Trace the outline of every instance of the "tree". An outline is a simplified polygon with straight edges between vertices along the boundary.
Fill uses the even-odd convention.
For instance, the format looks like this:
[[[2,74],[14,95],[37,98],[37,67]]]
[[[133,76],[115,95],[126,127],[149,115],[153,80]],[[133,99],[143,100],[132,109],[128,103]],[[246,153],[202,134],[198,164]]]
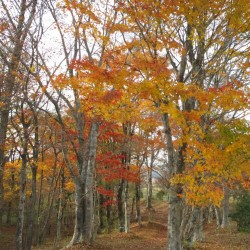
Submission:
[[[10,11],[10,7],[8,1],[1,0],[1,4],[3,11],[2,22],[3,24],[0,32],[1,38],[1,47],[0,54],[2,62],[5,66],[3,68],[3,77],[1,90],[0,125],[0,220],[2,223],[2,218],[3,198],[4,194],[3,187],[3,180],[4,166],[6,161],[5,152],[5,145],[7,129],[9,117],[9,112],[11,108],[11,103],[18,73],[17,74],[18,70],[22,56],[24,44],[31,26],[35,13],[37,4],[36,0],[29,1],[24,0],[19,3],[12,6],[12,11]]]
[[[42,72],[32,72],[47,97],[54,106],[56,113],[56,119],[60,126],[62,137],[61,143],[64,160],[75,186],[75,225],[74,234],[70,244],[74,244],[85,241],[90,243],[93,239],[95,234],[95,219],[93,198],[94,174],[98,132],[100,124],[104,119],[102,118],[110,113],[103,110],[103,105],[108,94],[112,92],[114,74],[119,71],[109,72],[108,67],[109,54],[115,40],[111,42],[110,38],[112,34],[111,29],[117,18],[116,10],[111,7],[108,3],[84,3],[70,2],[66,1],[56,8],[52,1],[48,1],[47,6],[54,21],[61,43],[62,50],[64,54],[63,60],[66,64],[65,74],[58,74],[52,71],[38,48],[37,54],[40,58],[38,64],[40,64],[49,80],[48,84],[44,86],[42,77],[37,77],[38,73],[42,74]],[[67,30],[68,24],[63,25],[63,21],[59,15],[60,11],[72,19],[71,28],[73,27],[73,32]],[[76,162],[71,162],[70,157],[71,153],[75,154]],[[68,98],[66,89],[70,90],[71,96]],[[68,113],[69,117],[64,116],[64,112]],[[55,92],[48,91],[51,87]]]
[[[140,86],[142,98],[151,99],[162,116],[167,143],[168,163],[170,178],[186,174],[192,178],[188,173],[189,169],[193,170],[207,164],[205,155],[201,151],[203,147],[208,149],[211,145],[205,143],[204,136],[211,130],[215,129],[214,124],[229,121],[235,118],[234,114],[244,110],[248,107],[245,101],[247,93],[246,82],[240,81],[247,78],[246,71],[242,71],[242,66],[250,59],[247,51],[249,34],[246,22],[249,18],[249,14],[243,9],[244,3],[228,2],[230,1],[210,3],[202,1],[177,1],[173,3],[168,1],[162,2],[155,1],[151,2],[143,1],[139,3],[132,1],[127,1],[120,4],[129,20],[128,27],[134,34],[134,39],[126,41],[129,46],[137,48],[136,52],[130,51],[134,58],[131,68],[137,70],[141,73]],[[181,229],[183,204],[183,195],[188,193],[184,182],[178,181],[173,181],[169,188],[168,249],[182,249],[182,233]],[[202,186],[197,185],[201,177],[197,177],[193,187],[197,192]],[[244,19],[235,18],[239,10],[243,12]],[[198,164],[196,157],[199,157],[202,163]],[[217,197],[217,201],[221,199],[222,195]],[[194,206],[198,206],[199,201],[196,202]],[[193,209],[194,213],[200,210]],[[211,197],[214,192],[210,190]],[[205,180],[210,175],[205,175]],[[191,157],[191,162],[187,159]]]

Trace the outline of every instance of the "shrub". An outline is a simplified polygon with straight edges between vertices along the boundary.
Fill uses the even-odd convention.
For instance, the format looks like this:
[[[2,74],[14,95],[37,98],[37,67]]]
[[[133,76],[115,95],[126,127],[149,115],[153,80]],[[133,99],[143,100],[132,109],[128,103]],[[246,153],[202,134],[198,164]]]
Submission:
[[[156,194],[156,198],[162,201],[164,198],[165,195],[166,197],[166,192],[165,192],[162,190],[158,191]]]
[[[249,193],[245,193],[245,194],[241,196],[236,204],[236,205],[233,212],[229,215],[231,216],[232,220],[237,222],[238,229],[239,231],[250,232],[250,195]]]

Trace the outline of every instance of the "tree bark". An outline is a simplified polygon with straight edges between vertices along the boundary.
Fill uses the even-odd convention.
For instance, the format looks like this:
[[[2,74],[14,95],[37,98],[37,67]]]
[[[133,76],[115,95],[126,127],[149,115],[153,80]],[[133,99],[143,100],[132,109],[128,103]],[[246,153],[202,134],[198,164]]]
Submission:
[[[71,246],[78,243],[82,243],[84,240],[84,216],[85,212],[84,210],[85,206],[84,201],[85,197],[84,188],[84,184],[80,182],[79,183],[75,183],[75,223],[73,236],[69,244],[69,246]]]
[[[37,218],[36,235],[34,245],[37,245],[39,241],[39,237],[41,228],[41,209],[43,197],[42,197],[43,181],[43,170],[41,170],[40,182],[39,189],[38,203],[37,208]]]
[[[169,187],[168,191],[168,195],[169,199],[168,200],[169,204],[168,217],[168,250],[182,250],[182,232],[181,227],[183,207],[182,200],[180,196],[182,193],[182,188],[179,184],[174,184]],[[169,174],[171,178],[175,173],[181,173],[183,169],[183,163],[182,154],[183,150],[179,151],[178,159],[178,163],[175,165],[174,154],[174,150],[171,130],[169,122],[169,115],[164,113],[163,117],[164,129],[166,137],[167,143],[168,162]]]
[[[87,156],[85,160],[86,164],[86,168],[85,169],[86,173],[85,186],[85,217],[84,222],[85,240],[88,244],[92,241],[94,236],[94,232],[97,228],[95,227],[94,200],[94,192],[93,194],[94,186],[94,182],[95,162],[96,156],[97,142],[99,126],[98,123],[92,123],[87,145],[88,149],[87,150]]]
[[[39,150],[39,140],[38,121],[37,115],[38,114],[34,113],[34,120],[35,134],[34,138],[35,138],[34,142],[33,151],[33,161],[31,164],[32,181],[31,188],[32,190],[30,199],[31,203],[28,218],[28,227],[27,238],[26,249],[29,250],[31,249],[33,238],[34,223],[35,215],[36,198],[37,172],[37,166]]]
[[[124,209],[125,225],[125,231],[127,234],[130,230],[131,208],[129,193],[129,183],[127,179],[125,182],[125,192],[124,205]]]
[[[230,195],[229,190],[225,185],[223,188],[224,193],[224,197],[222,209],[222,221],[221,226],[222,228],[226,228],[228,226],[229,220],[229,201]]]
[[[20,195],[18,209],[18,214],[16,232],[16,250],[22,250],[23,248],[23,236],[24,216],[25,207],[26,193],[26,170],[27,164],[28,144],[28,127],[24,122],[24,117],[23,119],[23,125],[24,133],[22,147],[23,147],[23,151],[21,155],[22,161],[20,177],[21,181],[20,186]]]
[[[3,181],[4,168],[6,160],[5,155],[5,144],[9,115],[10,108],[16,79],[16,73],[21,59],[24,42],[26,38],[35,14],[37,2],[37,0],[33,0],[31,5],[27,5],[26,0],[21,0],[19,8],[20,8],[20,12],[18,16],[18,21],[16,25],[16,34],[13,35],[14,38],[11,58],[9,63],[8,61],[8,71],[6,76],[4,80],[5,84],[5,94],[1,100],[4,104],[0,111],[0,224],[2,223],[3,203],[4,194]],[[8,60],[8,56],[5,56],[5,53],[0,50],[0,55],[6,63]],[[30,11],[26,21],[25,17],[28,11]],[[3,6],[4,4],[7,12],[7,6],[2,2]],[[11,18],[8,11],[7,17]],[[14,20],[8,20],[11,22]],[[30,10],[27,9],[30,7]]]
[[[222,219],[221,211],[219,207],[215,206],[214,207],[215,211],[216,221],[217,227],[221,227]]]
[[[214,218],[214,212],[213,205],[210,205],[208,209],[208,223],[211,224]]]
[[[62,236],[61,238],[61,230],[63,214],[64,207],[63,203],[64,199],[64,181],[65,183],[64,172],[62,168],[61,177],[61,182],[59,196],[58,215],[57,213],[57,235],[56,237],[57,241],[61,240]]]
[[[147,178],[147,208],[148,210],[152,209],[152,188],[153,190],[152,185],[152,168],[151,166],[148,168],[147,175],[148,173]]]
[[[202,208],[198,207],[193,207],[192,210],[190,220],[187,226],[188,226],[187,232],[186,239],[188,243],[188,247],[193,248],[193,246],[194,242],[198,242],[202,241],[203,237],[202,232],[203,234],[203,217]]]
[[[140,202],[141,198],[141,189],[140,182],[137,182],[135,185],[136,192],[135,197],[136,214],[136,219],[138,223],[139,226],[142,226],[141,215],[141,208],[140,204],[141,200]]]
[[[117,203],[118,213],[119,229],[120,232],[124,232],[125,228],[124,221],[123,204],[123,191],[124,183],[124,179],[121,179],[119,182],[118,190],[117,195],[117,199],[118,205]]]
[[[181,198],[177,196],[178,192],[178,187],[171,187],[169,190],[169,200],[168,221],[168,249],[171,250],[180,250],[183,248],[182,245],[181,224],[182,218],[182,200]]]
[[[32,174],[32,191],[30,199],[31,203],[30,205],[28,219],[28,227],[27,238],[26,249],[29,250],[31,249],[33,237],[34,219],[35,213],[36,195],[36,185],[37,169],[37,165],[33,163],[32,164],[31,168]]]

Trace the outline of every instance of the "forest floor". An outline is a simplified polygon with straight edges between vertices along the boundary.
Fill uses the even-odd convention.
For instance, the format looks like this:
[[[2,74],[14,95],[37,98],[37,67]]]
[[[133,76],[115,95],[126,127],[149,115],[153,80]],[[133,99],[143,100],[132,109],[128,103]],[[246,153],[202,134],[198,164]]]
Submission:
[[[166,202],[157,202],[154,206],[154,210],[151,216],[152,222],[148,223],[148,213],[145,208],[142,212],[142,221],[143,219],[142,227],[138,227],[137,223],[132,223],[130,232],[126,234],[125,233],[113,232],[109,234],[104,233],[97,236],[96,241],[91,246],[81,245],[77,245],[67,249],[72,250],[82,249],[83,250],[96,250],[100,249],[105,250],[125,250],[129,249],[138,250],[161,250],[166,249],[166,243],[167,227],[166,223],[167,219],[166,215],[167,213],[167,207]],[[235,224],[232,223],[227,229],[216,229],[216,225],[208,225],[205,229],[205,237],[203,242],[196,245],[194,249],[201,250],[250,250],[250,234],[237,232]],[[2,227],[0,230],[0,250],[15,250],[14,242],[15,244],[15,231],[13,227]],[[70,237],[66,237],[62,241],[55,243],[54,239],[48,239],[40,246],[34,247],[33,250],[55,250],[62,249],[70,241]]]

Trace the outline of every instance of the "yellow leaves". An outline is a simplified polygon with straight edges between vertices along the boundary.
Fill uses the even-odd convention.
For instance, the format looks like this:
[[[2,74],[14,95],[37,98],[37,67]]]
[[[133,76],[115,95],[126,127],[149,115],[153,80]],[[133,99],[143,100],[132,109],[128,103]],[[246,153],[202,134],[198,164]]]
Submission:
[[[65,4],[65,7],[69,10],[73,10],[78,12],[78,14],[82,14],[88,16],[91,20],[91,22],[94,22],[99,23],[100,21],[100,20],[97,15],[93,12],[92,7],[92,5],[85,2],[80,2],[76,0],[64,0]]]
[[[48,87],[44,86],[42,88],[42,92],[45,93],[47,88]]]
[[[75,186],[73,182],[72,181],[68,181],[70,182],[67,182],[65,186],[65,190],[69,192],[74,192],[75,188]]]
[[[21,165],[21,161],[17,161],[17,160],[13,162],[6,162],[5,167],[6,171],[9,171],[7,172],[12,171],[10,172],[14,171],[18,171],[20,169]]]
[[[3,106],[4,108],[5,103],[0,101],[0,110]]]
[[[36,70],[34,66],[31,66],[29,69],[31,73],[34,73]]]
[[[4,187],[4,198],[5,202],[8,202],[17,199],[17,198],[19,194],[20,186],[19,187],[20,175],[21,161],[17,161],[17,160],[13,162],[6,162],[5,167],[3,183]]]
[[[205,177],[201,175],[200,176],[194,175],[188,174],[190,175],[178,174],[173,177],[171,181],[171,185],[180,184],[184,185],[182,186],[184,191],[183,199],[184,198],[185,198],[185,202],[190,205],[199,206],[206,206],[212,204],[219,206],[223,198],[223,194],[222,189],[217,183],[216,181],[211,178],[211,179],[207,176]]]
[[[131,32],[131,28],[127,25],[119,23],[112,24],[108,23],[107,26],[108,24],[107,28],[112,32],[120,31],[121,33],[130,32]]]
[[[135,173],[138,173],[140,169],[140,167],[136,165],[132,164],[130,166],[130,170]]]
[[[236,31],[237,32],[248,32],[249,30],[249,21],[250,15],[249,11],[250,5],[249,1],[241,0],[237,0],[239,1],[232,1],[231,5],[228,8],[227,12],[227,16],[226,18],[228,19],[229,23],[231,29]]]
[[[225,184],[232,188],[236,185],[240,185],[246,188],[249,186],[250,174],[249,162],[250,150],[250,143],[247,124],[245,126],[240,122],[236,120],[228,127],[222,126],[222,129],[217,123],[218,129],[214,139],[210,142],[207,142],[201,139],[190,136],[186,137],[187,147],[185,154],[185,170],[182,174],[178,174],[173,177],[171,181],[172,185],[181,184],[184,190],[184,195],[187,203],[191,205],[201,206],[211,204],[219,206],[223,196],[222,188]]]

